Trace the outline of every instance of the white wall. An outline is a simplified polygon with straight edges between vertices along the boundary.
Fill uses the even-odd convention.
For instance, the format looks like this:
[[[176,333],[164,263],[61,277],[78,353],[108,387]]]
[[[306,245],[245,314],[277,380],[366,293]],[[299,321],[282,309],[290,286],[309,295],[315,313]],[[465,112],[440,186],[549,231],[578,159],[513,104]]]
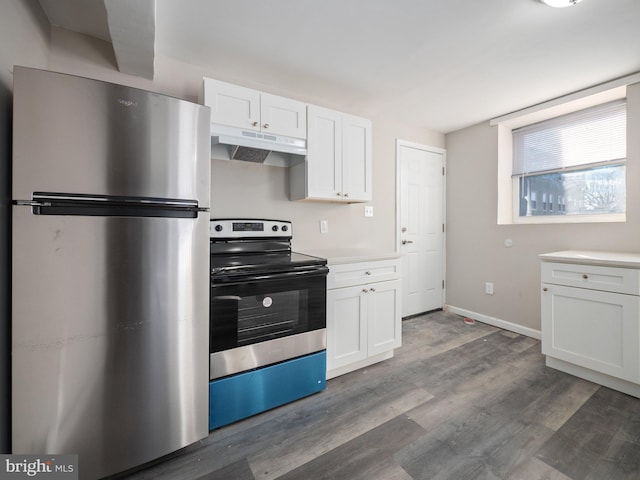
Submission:
[[[49,28],[48,23],[36,0],[27,1],[5,1],[0,3],[0,90],[0,453],[8,453],[10,446],[10,387],[9,383],[10,367],[10,333],[9,286],[10,282],[9,273],[10,255],[9,251],[11,167],[11,131],[13,68],[14,64],[28,64],[34,67],[47,68],[49,57]]]
[[[343,204],[319,202],[289,202],[289,174],[288,169],[244,162],[212,160],[212,216],[229,216],[274,218],[292,220],[294,227],[294,248],[299,250],[335,247],[347,245],[392,251],[395,247],[395,139],[399,138],[444,148],[444,135],[425,129],[404,125],[381,118],[373,118],[373,194],[374,218],[364,218],[364,204]],[[228,81],[340,110],[340,105],[332,104],[329,98],[321,104],[313,91],[284,91],[278,86],[276,73],[271,69],[261,78],[261,71],[255,71],[246,79],[230,79],[224,64],[215,69],[206,69],[161,56],[156,57],[155,67],[156,73],[153,81],[121,74],[116,70],[114,57],[109,44],[59,28],[53,27],[51,38],[51,69],[129,85],[171,95],[197,102],[203,75]],[[319,222],[322,218],[329,221],[329,234],[319,234]],[[262,78],[275,82],[271,88],[265,81],[255,81]],[[358,111],[346,111],[358,115]]]
[[[448,170],[447,181],[447,280],[446,303],[455,307],[536,330],[540,330],[540,291],[539,254],[567,249],[625,251],[640,252],[640,182],[640,137],[636,133],[640,128],[640,83],[627,88],[628,113],[627,223],[519,225],[497,225],[497,195],[498,141],[497,127],[490,127],[488,122],[449,134],[446,138]],[[494,282],[495,294],[491,296],[484,293],[485,282]],[[507,237],[513,240],[513,246],[509,249],[502,244]]]

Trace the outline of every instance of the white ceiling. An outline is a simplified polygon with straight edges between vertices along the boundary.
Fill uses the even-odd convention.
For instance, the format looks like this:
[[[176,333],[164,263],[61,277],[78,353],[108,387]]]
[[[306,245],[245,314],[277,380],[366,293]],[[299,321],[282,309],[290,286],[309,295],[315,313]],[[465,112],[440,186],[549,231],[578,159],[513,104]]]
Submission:
[[[327,105],[394,119],[446,133],[507,113],[640,71],[640,0],[586,0],[571,8],[555,9],[533,0],[155,0],[155,54],[220,71],[225,80],[254,78],[253,83],[275,93],[300,90],[301,96]],[[153,17],[153,0],[40,0],[52,24],[105,38],[105,5],[120,8],[143,3]],[[128,12],[120,10],[119,19],[110,14],[109,22],[117,22],[119,32],[130,30],[132,44],[142,35],[136,29],[149,27],[126,21]],[[149,47],[141,48],[140,62],[148,61]]]

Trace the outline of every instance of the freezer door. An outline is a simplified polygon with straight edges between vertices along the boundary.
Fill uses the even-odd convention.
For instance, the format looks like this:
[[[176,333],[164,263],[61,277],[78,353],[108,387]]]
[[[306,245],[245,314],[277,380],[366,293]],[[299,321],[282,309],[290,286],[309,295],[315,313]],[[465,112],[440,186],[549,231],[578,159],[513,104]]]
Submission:
[[[12,337],[13,453],[78,453],[81,479],[97,478],[136,466],[178,449],[208,435],[208,299],[209,295],[208,212],[200,213],[197,219],[82,216],[33,215],[29,206],[13,206]]]
[[[178,99],[119,85],[63,74],[15,66],[14,73],[13,175],[13,200],[29,200],[33,192],[66,192],[88,194],[193,199],[202,207],[209,208],[210,160],[209,108]]]

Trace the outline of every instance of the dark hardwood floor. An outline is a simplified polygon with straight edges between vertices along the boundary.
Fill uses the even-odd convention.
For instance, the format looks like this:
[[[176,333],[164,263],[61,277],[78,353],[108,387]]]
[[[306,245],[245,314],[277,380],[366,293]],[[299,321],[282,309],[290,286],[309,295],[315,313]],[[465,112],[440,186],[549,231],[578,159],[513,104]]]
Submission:
[[[455,479],[530,479],[567,480],[640,479],[640,400],[545,367],[538,340],[479,323],[466,325],[459,316],[437,312],[403,321],[403,345],[391,360],[330,380],[323,392],[212,432],[205,439],[139,471],[116,477],[135,479],[235,480],[298,479],[370,480]]]

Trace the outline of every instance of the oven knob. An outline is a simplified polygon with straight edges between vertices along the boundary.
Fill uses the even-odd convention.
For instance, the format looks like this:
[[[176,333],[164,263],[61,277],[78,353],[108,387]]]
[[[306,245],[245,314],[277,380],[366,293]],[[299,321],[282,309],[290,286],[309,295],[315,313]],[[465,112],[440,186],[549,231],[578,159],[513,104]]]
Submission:
[[[276,232],[278,231],[278,227],[277,225],[273,225],[272,227],[272,231]]]
[[[215,226],[215,231],[218,232],[222,231],[223,229],[222,225],[219,224]]]
[[[281,228],[283,229],[281,230],[285,232],[288,231],[288,226],[286,225],[283,225]]]

